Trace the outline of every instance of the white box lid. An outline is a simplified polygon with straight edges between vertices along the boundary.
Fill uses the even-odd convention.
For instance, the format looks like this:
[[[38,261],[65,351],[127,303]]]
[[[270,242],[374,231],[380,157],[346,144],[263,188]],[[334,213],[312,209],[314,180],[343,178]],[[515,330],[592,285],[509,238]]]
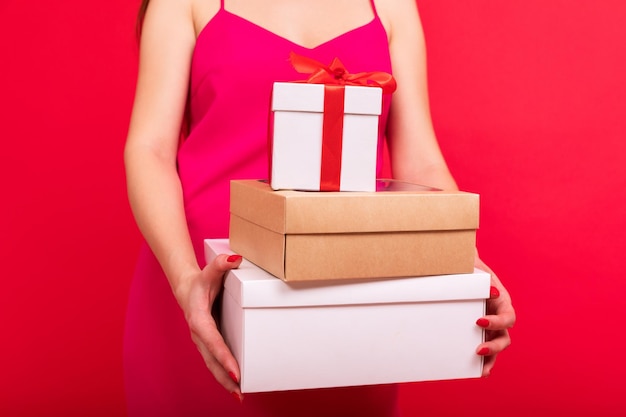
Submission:
[[[476,268],[474,273],[420,277],[374,279],[362,280],[311,281],[288,283],[277,278],[250,262],[244,259],[240,267],[227,273],[224,284],[225,290],[244,308],[350,305],[465,300],[489,298],[490,284],[490,275]],[[205,244],[205,256],[207,263],[219,254],[232,254],[227,239],[206,239]]]
[[[318,84],[275,82],[273,87],[272,100],[272,111],[280,111],[323,112],[324,106],[324,84]],[[382,110],[382,89],[378,87],[345,86],[344,111],[347,114],[357,114],[380,115]]]

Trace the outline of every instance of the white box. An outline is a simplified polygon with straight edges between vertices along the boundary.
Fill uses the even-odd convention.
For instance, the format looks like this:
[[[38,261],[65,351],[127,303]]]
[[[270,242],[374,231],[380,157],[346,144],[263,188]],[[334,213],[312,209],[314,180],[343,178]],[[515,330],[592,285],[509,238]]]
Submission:
[[[274,190],[285,189],[312,191],[320,191],[320,183],[322,164],[322,136],[325,86],[321,84],[291,83],[277,83],[273,86],[272,103],[273,120],[272,135],[271,186]],[[339,191],[375,191],[379,117],[382,107],[382,89],[377,87],[345,86],[344,111],[341,162],[340,187]]]
[[[244,259],[239,269],[231,271],[225,277],[222,311],[221,331],[241,369],[241,392],[256,392],[365,385],[481,377],[483,358],[475,353],[476,347],[483,341],[484,331],[474,323],[485,313],[485,300],[489,297],[490,275],[481,271],[465,274],[378,280],[304,282],[288,283],[276,278]],[[220,253],[231,253],[227,240],[205,240],[205,255],[208,262]]]

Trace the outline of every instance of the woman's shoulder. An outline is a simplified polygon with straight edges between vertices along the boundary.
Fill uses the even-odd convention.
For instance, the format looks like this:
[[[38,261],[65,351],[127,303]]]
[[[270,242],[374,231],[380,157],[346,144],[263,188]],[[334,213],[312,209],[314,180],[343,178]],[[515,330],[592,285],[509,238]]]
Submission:
[[[393,38],[393,34],[407,24],[412,26],[419,25],[419,16],[417,8],[417,2],[414,0],[373,0],[379,17],[385,28],[391,40]]]
[[[151,29],[163,33],[167,33],[171,31],[185,31],[189,33],[193,31],[197,36],[208,21],[212,19],[218,12],[221,6],[221,0],[149,0],[143,22],[143,29]]]
[[[221,0],[182,0],[191,2],[191,9],[193,20],[196,36],[197,36],[211,19],[217,14],[221,7]]]

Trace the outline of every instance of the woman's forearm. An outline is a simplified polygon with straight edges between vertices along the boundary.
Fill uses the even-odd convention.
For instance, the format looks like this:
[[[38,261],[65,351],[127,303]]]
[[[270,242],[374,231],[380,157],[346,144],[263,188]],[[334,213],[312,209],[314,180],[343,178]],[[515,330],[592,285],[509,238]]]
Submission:
[[[125,152],[125,160],[128,190],[130,205],[140,230],[162,267],[175,294],[181,286],[186,276],[199,271],[199,267],[193,249],[186,222],[183,204],[182,190],[174,161],[140,145],[127,145]]]
[[[395,158],[396,163],[393,168],[393,175],[396,179],[433,187],[444,190],[458,190],[458,187],[446,164],[443,160],[439,163],[423,166],[413,163],[409,160],[402,158]]]

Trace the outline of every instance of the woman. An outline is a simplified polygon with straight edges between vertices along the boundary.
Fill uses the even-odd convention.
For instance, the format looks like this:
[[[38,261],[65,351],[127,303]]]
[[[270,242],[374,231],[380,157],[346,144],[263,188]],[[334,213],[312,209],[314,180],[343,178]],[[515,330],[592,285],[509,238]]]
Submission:
[[[432,127],[428,105],[424,41],[415,0],[150,0],[143,3],[139,76],[136,96],[125,153],[129,198],[137,223],[148,244],[142,250],[130,295],[125,336],[125,375],[129,415],[214,416],[397,416],[396,386],[360,387],[246,395],[245,402],[238,386],[239,367],[220,335],[210,311],[221,288],[224,271],[239,266],[241,257],[222,255],[209,265],[203,264],[202,239],[228,236],[228,183],[232,178],[261,178],[267,175],[266,133],[271,82],[303,79],[287,62],[290,51],[327,63],[338,56],[350,72],[377,71],[393,72],[399,86],[392,98],[386,96],[381,120],[380,151],[386,134],[394,178],[456,190],[456,185],[441,154]],[[510,344],[507,328],[512,326],[516,317],[508,293],[494,274],[490,314],[477,320],[477,324],[488,329],[489,340],[477,347],[476,353],[485,356],[484,375],[489,375],[497,354]],[[189,128],[185,140],[180,142],[181,125]],[[477,257],[477,266],[489,270]]]

